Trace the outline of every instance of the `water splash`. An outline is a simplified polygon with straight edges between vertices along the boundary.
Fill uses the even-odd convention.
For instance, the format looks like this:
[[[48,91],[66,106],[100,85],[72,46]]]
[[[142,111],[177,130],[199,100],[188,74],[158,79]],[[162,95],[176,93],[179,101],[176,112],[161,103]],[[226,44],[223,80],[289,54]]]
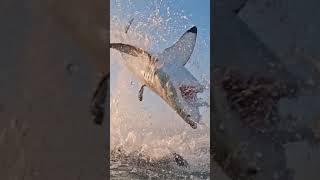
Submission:
[[[209,175],[209,167],[210,133],[208,128],[200,128],[196,130],[190,128],[162,99],[146,88],[143,102],[138,101],[138,92],[141,85],[127,69],[123,66],[121,55],[117,52],[111,50],[111,105],[110,109],[111,115],[110,127],[111,143],[111,173],[113,177],[120,177],[124,176],[132,178],[154,177],[179,178],[188,177],[192,176],[195,179],[206,179]],[[116,0],[116,9],[111,9],[111,14],[110,41],[130,44],[147,50],[151,52],[158,52],[169,46],[180,37],[185,30],[191,26],[188,17],[183,11],[177,12],[172,12],[170,5],[171,1],[150,1],[144,8],[147,10],[142,11],[135,7],[135,4],[129,0]],[[191,60],[186,67],[207,87],[206,90],[202,95],[202,99],[209,99],[209,70],[202,71],[199,60],[203,60],[201,53],[201,49],[209,44],[209,39],[205,40],[199,38]],[[173,152],[180,154],[183,158],[187,160],[190,167],[186,168],[182,168],[176,165],[170,158]],[[202,111],[204,123],[210,124],[209,117],[209,108]],[[125,28],[131,18],[135,18],[127,34],[125,32]],[[127,8],[131,10],[129,14]]]

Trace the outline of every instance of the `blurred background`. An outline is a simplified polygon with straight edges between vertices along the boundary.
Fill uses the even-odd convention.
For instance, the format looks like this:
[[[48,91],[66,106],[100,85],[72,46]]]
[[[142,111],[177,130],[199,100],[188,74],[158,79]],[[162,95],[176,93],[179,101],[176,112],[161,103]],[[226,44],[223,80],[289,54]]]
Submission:
[[[107,27],[105,23],[107,19],[103,14],[106,1],[78,0],[55,0],[45,1],[35,0],[27,1],[5,0],[0,2],[0,19],[1,25],[0,34],[1,38],[0,45],[0,161],[0,179],[7,180],[14,179],[18,180],[91,179],[102,179],[106,177],[105,156],[108,129],[96,126],[93,122],[89,109],[90,101],[99,79],[99,74],[108,69],[105,47],[105,41],[99,32]]]

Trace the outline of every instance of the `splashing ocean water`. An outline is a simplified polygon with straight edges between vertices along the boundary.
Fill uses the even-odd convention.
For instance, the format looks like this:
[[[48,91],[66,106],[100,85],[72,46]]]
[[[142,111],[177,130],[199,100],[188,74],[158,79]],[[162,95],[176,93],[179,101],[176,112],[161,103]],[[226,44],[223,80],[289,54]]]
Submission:
[[[206,127],[201,126],[195,130],[187,124],[159,97],[147,88],[145,89],[143,102],[138,101],[138,92],[141,85],[127,69],[121,61],[123,60],[119,52],[111,50],[111,79],[110,83],[111,87],[111,105],[110,138],[111,142],[110,167],[111,179],[209,179],[210,170],[210,130]],[[130,44],[147,50],[151,52],[158,52],[174,43],[189,26],[188,17],[181,12],[170,12],[170,4],[165,4],[162,0],[147,6],[149,14],[140,11],[136,11],[132,14],[121,15],[124,11],[122,6],[128,5],[133,5],[131,1],[126,1],[116,0],[117,12],[111,12],[111,25],[110,37],[111,42],[120,42]],[[201,72],[198,59],[202,59],[200,48],[196,46],[193,55],[188,63],[192,68],[187,67],[203,85],[209,87],[209,75]],[[172,153],[176,153],[182,156],[188,163],[189,167],[181,167],[177,165],[173,158]],[[209,108],[201,108],[202,116],[202,120],[209,126]],[[125,34],[125,27],[132,16],[134,20],[127,34]],[[209,103],[209,88],[208,89],[200,96]],[[209,43],[209,38],[206,43],[198,42],[204,44]]]

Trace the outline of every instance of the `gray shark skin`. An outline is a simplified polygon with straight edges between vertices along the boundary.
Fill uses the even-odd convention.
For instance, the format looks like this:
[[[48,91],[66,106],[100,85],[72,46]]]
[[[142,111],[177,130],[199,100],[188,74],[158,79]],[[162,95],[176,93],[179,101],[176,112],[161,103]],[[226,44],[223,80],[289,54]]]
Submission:
[[[187,31],[186,31],[176,43],[162,52],[157,54],[152,54],[140,48],[135,47],[131,45],[119,43],[110,43],[110,48],[120,51],[125,64],[128,68],[138,79],[142,85],[138,95],[140,102],[142,99],[143,87],[146,86],[158,95],[172,108],[178,113],[183,120],[189,124],[192,128],[196,129],[201,118],[199,110],[199,107],[203,106],[207,106],[209,105],[197,98],[197,93],[203,92],[204,88],[198,81],[184,66],[189,60],[194,48],[196,42],[197,30],[196,26],[194,26]]]

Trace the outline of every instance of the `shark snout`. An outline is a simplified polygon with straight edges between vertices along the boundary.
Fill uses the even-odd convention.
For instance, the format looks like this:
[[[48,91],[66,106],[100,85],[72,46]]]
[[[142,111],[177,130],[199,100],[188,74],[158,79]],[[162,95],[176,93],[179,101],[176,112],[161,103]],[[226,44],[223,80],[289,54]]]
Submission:
[[[191,120],[188,122],[187,123],[194,129],[198,128],[197,127],[197,123]],[[192,117],[189,115],[187,115],[187,117]]]
[[[201,117],[198,113],[195,113],[191,111],[185,111],[184,114],[185,112],[185,116],[184,120],[194,129],[198,128],[197,127],[197,122],[199,122]]]

